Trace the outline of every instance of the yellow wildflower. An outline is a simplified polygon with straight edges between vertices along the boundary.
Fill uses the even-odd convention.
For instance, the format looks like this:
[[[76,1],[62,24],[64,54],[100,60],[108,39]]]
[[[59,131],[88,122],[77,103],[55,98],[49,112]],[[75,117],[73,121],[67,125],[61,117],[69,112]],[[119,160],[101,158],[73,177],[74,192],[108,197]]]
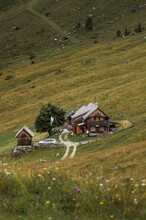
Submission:
[[[100,205],[104,205],[104,202],[102,201],[99,202]]]
[[[50,201],[48,199],[46,202],[45,200],[45,204],[50,204]]]
[[[114,218],[114,217],[113,213],[111,216],[110,214],[110,218]]]

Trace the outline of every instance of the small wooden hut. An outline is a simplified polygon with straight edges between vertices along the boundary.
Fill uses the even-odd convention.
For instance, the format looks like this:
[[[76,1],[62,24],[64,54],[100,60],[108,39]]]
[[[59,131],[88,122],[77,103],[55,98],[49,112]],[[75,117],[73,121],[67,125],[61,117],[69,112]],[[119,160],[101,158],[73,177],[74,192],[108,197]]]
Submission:
[[[23,126],[17,133],[15,136],[17,139],[17,145],[20,146],[30,146],[32,143],[32,138],[34,137],[34,133],[26,126]]]

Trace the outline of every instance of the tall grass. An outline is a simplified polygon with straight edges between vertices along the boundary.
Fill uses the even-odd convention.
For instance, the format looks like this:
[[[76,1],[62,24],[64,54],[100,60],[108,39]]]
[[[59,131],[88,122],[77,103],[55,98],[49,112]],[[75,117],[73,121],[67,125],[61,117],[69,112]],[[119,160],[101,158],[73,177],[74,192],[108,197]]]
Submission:
[[[60,218],[67,219],[98,219],[103,220],[107,219],[126,220],[134,219],[139,220],[144,220],[146,217],[145,207],[146,203],[146,179],[137,180],[132,177],[121,180],[115,180],[111,178],[108,178],[102,174],[102,167],[98,171],[93,169],[91,173],[87,168],[81,172],[79,176],[60,175],[58,170],[54,171],[51,167],[46,170],[32,172],[29,176],[27,175],[24,176],[20,173],[16,171],[9,173],[8,167],[4,164],[1,164],[0,173],[0,207],[2,213],[9,214],[16,216],[27,217],[31,219],[42,217],[42,219],[54,219],[59,220]]]

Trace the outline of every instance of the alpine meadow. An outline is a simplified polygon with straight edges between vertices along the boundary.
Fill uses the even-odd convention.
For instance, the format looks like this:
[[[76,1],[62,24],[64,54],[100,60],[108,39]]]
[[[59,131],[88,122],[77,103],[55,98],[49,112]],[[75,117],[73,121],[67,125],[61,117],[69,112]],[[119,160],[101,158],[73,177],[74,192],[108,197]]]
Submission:
[[[146,220],[146,215],[146,110],[146,0],[102,0],[98,1],[78,0],[0,0],[0,110],[0,220],[6,219],[11,220],[61,220]],[[44,147],[44,140],[55,142]],[[35,122],[40,112],[39,122]]]

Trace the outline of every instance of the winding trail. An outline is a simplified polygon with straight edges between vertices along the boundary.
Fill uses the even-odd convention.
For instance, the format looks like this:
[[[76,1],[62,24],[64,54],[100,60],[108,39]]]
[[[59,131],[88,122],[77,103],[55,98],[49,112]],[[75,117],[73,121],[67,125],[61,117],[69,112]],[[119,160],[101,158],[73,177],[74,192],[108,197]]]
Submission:
[[[78,146],[79,146],[79,143],[77,142],[71,142],[67,140],[68,141],[64,141],[62,138],[62,135],[60,135],[59,138],[60,142],[64,144],[66,147],[66,151],[62,158],[60,159],[63,160],[67,158],[67,157],[72,158],[74,157]],[[73,150],[71,154],[70,155],[69,157],[70,148],[72,148],[73,146]],[[66,139],[67,137],[67,133],[65,137]]]
[[[27,4],[27,10],[29,11],[39,18],[44,22],[54,29],[57,32],[64,37],[67,37],[70,41],[74,43],[78,43],[79,41],[75,38],[71,36],[70,36],[57,25],[51,18],[52,17],[47,17],[35,10],[33,7],[39,0],[32,0],[31,2]]]
[[[62,133],[59,137],[60,142],[66,146],[66,151],[62,158],[60,159],[63,160],[67,158],[71,158],[70,159],[74,157],[76,153],[77,149],[79,145],[84,145],[90,143],[90,142],[94,142],[96,140],[87,140],[80,142],[71,142],[67,140],[67,132],[64,137],[65,141],[66,140],[65,142],[62,138],[63,134]],[[73,147],[73,149],[70,155],[70,150],[72,149]]]

